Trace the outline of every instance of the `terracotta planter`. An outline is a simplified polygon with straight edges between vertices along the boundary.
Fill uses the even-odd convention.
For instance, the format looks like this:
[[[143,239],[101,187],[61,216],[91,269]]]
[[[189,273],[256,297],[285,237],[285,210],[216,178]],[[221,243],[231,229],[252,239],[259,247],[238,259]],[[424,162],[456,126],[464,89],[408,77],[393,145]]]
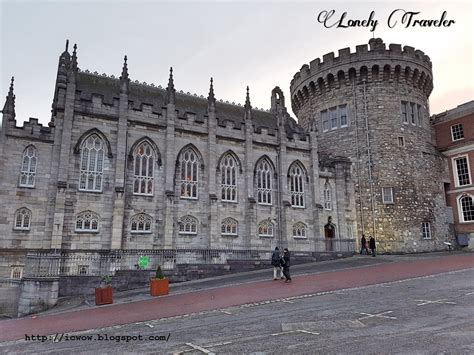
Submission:
[[[169,284],[168,279],[150,279],[150,292],[151,296],[155,296],[166,295],[169,293]]]
[[[107,287],[95,288],[95,297],[96,305],[112,304],[113,302],[113,293],[112,288],[113,287],[109,286]]]

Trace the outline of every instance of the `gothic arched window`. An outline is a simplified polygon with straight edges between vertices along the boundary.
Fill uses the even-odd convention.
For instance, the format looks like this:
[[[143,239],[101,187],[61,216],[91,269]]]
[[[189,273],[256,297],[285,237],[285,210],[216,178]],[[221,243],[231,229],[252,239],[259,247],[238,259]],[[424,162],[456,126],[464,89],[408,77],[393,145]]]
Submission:
[[[104,151],[104,144],[101,138],[96,134],[92,134],[82,143],[81,152],[80,179],[79,186],[79,190],[86,191],[102,191]]]
[[[257,194],[257,203],[265,205],[272,205],[272,197],[273,175],[273,169],[271,163],[266,159],[262,159],[258,164],[256,170]]]
[[[21,170],[20,177],[20,181],[19,185],[22,187],[34,187],[35,183],[35,179],[37,162],[37,151],[35,147],[30,145],[23,152]]]
[[[146,195],[150,196],[153,195],[154,167],[154,154],[153,150],[151,146],[147,141],[143,141],[142,143],[137,146],[133,154],[134,164],[133,192],[133,194],[138,195]]]
[[[221,227],[221,233],[222,235],[231,236],[237,236],[237,228],[238,224],[237,220],[234,219],[230,217],[229,217],[222,220]]]
[[[460,218],[462,222],[470,222],[474,221],[474,206],[473,199],[470,195],[465,195],[459,199],[460,211]]]
[[[32,215],[31,211],[27,208],[20,208],[15,212],[14,225],[14,229],[17,230],[30,230],[31,220],[31,215]]]
[[[197,153],[190,147],[181,153],[179,160],[180,176],[179,174],[180,194],[181,198],[192,199],[198,199],[198,167],[199,161]]]
[[[235,159],[232,155],[228,153],[222,158],[221,163],[220,169],[221,175],[221,197],[222,201],[237,202],[237,163]]]
[[[296,207],[305,208],[304,193],[304,173],[303,168],[297,163],[290,166],[289,177],[289,185],[291,197],[291,206]]]
[[[327,210],[332,210],[332,206],[331,189],[330,185],[327,181],[324,185],[324,208]]]
[[[151,233],[152,216],[151,218],[151,216],[144,213],[140,213],[133,216],[132,215],[131,222],[131,233]]]
[[[300,222],[298,222],[294,224],[292,230],[293,228],[293,237],[296,238],[307,238],[307,227],[304,223]]]
[[[274,235],[274,226],[270,219],[266,219],[266,220],[261,221],[258,226],[258,236],[261,237],[273,237]]]
[[[182,217],[179,221],[179,234],[193,234],[193,235],[197,234],[198,220],[194,217],[190,215],[187,215]]]
[[[81,232],[98,232],[99,230],[99,215],[91,211],[85,211],[78,214],[76,220],[76,225],[75,230]]]

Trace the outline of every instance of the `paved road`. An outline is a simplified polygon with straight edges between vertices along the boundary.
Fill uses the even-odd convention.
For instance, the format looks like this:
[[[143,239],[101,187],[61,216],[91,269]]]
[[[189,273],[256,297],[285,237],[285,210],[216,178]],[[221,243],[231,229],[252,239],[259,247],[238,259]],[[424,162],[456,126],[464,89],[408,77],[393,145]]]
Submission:
[[[278,281],[266,281],[205,291],[201,291],[146,301],[95,309],[88,317],[108,317],[110,311],[129,314],[121,307],[134,305],[139,312],[144,305],[150,315],[148,321],[67,335],[93,336],[92,340],[66,340],[64,334],[62,340],[55,343],[49,339],[43,343],[25,340],[0,344],[0,351],[35,352],[121,351],[198,354],[206,352],[229,353],[255,352],[278,353],[384,353],[431,352],[474,353],[474,259],[472,255],[466,255],[395,262],[376,266],[296,277],[292,285],[286,285]],[[158,307],[163,306],[162,313],[170,308],[166,301],[180,298],[180,311],[164,317],[156,317]],[[47,322],[36,328],[20,327],[24,334],[48,334],[47,330],[54,318],[43,317]],[[15,328],[33,321],[29,319],[0,322],[1,335],[10,334],[4,325]],[[125,339],[115,338],[111,341],[98,340],[100,336],[143,336],[144,340],[133,340],[126,343]],[[368,278],[372,286],[342,290],[339,289],[363,284]],[[56,315],[70,320],[80,311]],[[60,333],[69,331],[55,318]],[[197,305],[210,305],[210,308],[198,310]],[[451,273],[448,269],[468,269]],[[213,295],[219,297],[219,303],[212,299]],[[149,336],[153,336],[157,339],[151,342]],[[425,276],[442,272],[436,276]]]

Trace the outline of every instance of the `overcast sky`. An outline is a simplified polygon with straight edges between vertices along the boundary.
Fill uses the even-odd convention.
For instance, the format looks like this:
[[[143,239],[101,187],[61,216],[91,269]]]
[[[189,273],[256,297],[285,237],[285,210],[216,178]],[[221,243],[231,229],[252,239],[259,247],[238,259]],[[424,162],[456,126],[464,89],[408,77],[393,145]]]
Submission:
[[[0,0],[1,41],[0,68],[0,92],[1,108],[7,93],[11,76],[15,76],[16,111],[18,124],[30,117],[36,117],[45,125],[49,120],[59,56],[64,49],[66,38],[78,45],[78,61],[80,69],[120,76],[124,54],[128,55],[129,73],[132,80],[166,86],[170,65],[174,68],[176,89],[207,96],[210,76],[214,77],[215,91],[217,98],[241,103],[245,102],[245,86],[250,85],[252,105],[261,108],[269,108],[271,90],[278,85],[283,89],[290,110],[289,84],[294,74],[306,63],[329,52],[348,47],[354,52],[356,45],[367,43],[373,35],[369,28],[324,28],[316,19],[320,11],[336,9],[335,17],[347,11],[347,19],[367,19],[373,10],[378,23],[374,37],[381,37],[387,45],[393,43],[412,46],[427,53],[433,62],[434,88],[430,98],[432,115],[474,99],[473,46],[473,7],[471,1],[365,2],[320,1],[306,2],[234,2],[94,1],[22,1]],[[456,21],[449,27],[405,28],[399,24],[392,29],[387,26],[387,17],[397,8],[422,12],[415,18],[426,19],[440,19],[443,11],[447,11],[447,18]]]

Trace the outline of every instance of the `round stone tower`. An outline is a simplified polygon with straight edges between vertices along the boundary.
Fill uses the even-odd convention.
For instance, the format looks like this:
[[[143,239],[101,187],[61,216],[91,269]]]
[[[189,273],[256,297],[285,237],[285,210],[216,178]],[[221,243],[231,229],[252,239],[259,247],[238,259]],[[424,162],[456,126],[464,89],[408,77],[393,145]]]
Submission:
[[[388,50],[380,38],[369,40],[369,45],[358,45],[354,54],[347,48],[340,50],[337,58],[333,52],[302,66],[291,82],[292,107],[301,125],[308,129],[312,126],[316,129],[320,159],[341,156],[349,157],[353,163],[352,169],[354,178],[358,220],[358,238],[362,234],[375,236],[378,249],[385,252],[412,252],[443,249],[443,241],[449,239],[449,211],[445,206],[444,184],[449,182],[444,158],[435,149],[434,134],[431,126],[428,99],[433,87],[432,64],[428,56],[412,47],[390,44]]]

